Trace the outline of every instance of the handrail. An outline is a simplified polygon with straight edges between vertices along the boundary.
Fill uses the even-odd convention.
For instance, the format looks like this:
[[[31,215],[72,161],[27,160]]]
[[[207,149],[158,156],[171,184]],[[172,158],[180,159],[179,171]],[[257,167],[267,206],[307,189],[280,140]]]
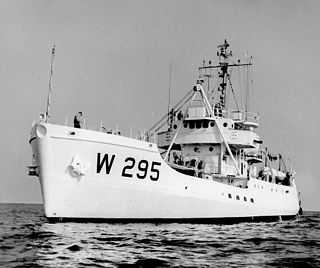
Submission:
[[[107,122],[107,123],[102,120],[98,120],[85,118],[83,121],[81,128],[83,129],[110,134],[128,137],[134,139],[139,140],[156,143],[157,141],[157,136],[155,132],[147,133],[145,129],[140,129],[130,126],[121,125],[117,123],[111,122]],[[67,116],[62,120],[51,120],[51,123],[64,126],[73,127],[73,116]],[[39,120],[33,120],[33,125],[40,122]]]
[[[214,108],[214,113],[217,118],[228,118],[233,120],[236,122],[245,122],[258,123],[259,118],[259,114],[257,113],[244,111],[238,110],[228,110],[224,109]]]

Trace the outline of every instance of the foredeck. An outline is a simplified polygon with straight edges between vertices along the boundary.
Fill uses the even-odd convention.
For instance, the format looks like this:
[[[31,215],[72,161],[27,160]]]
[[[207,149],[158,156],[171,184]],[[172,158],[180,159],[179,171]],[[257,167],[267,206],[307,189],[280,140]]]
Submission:
[[[83,129],[115,135],[118,135],[134,139],[139,140],[155,143],[157,142],[157,136],[155,132],[146,134],[148,133],[145,129],[141,129],[131,126],[121,124],[108,121],[108,122],[101,120],[92,119],[88,118],[84,118],[81,127]],[[58,125],[70,127],[74,127],[73,120],[73,116],[67,116],[63,119],[54,119],[49,121],[50,123]],[[41,122],[41,120],[34,118],[33,123],[32,121],[32,126],[37,123]]]

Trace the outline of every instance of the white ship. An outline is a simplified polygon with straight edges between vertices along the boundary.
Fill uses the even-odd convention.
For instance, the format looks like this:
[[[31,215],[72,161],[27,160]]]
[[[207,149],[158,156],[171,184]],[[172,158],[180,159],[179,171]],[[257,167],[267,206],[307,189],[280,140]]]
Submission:
[[[218,63],[215,65],[210,61],[199,68],[199,79],[196,84],[176,106],[148,131],[125,136],[120,129],[108,132],[102,122],[96,130],[84,122],[81,128],[76,128],[72,125],[48,123],[48,113],[42,114],[32,128],[30,142],[33,154],[33,162],[29,169],[29,175],[39,176],[42,192],[45,216],[51,221],[150,221],[161,222],[165,221],[188,222],[231,222],[287,219],[295,217],[299,210],[299,199],[292,168],[287,166],[282,155],[272,155],[265,149],[260,148],[262,141],[256,132],[258,125],[258,115],[248,111],[248,98],[245,99],[245,107],[241,110],[236,101],[235,109],[226,101],[236,97],[231,78],[232,71],[242,68],[250,73],[251,63],[249,59],[244,63],[230,61],[232,54],[228,49],[229,45],[226,41],[218,47]],[[249,80],[248,76],[246,86],[241,90],[248,94]],[[214,84],[212,80],[219,81]]]

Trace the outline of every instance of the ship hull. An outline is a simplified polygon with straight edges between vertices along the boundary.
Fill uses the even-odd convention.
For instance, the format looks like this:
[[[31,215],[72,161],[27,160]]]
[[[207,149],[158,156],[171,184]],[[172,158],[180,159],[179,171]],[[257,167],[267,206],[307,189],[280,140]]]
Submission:
[[[257,220],[270,220],[291,218],[297,215],[299,208],[298,195],[295,185],[291,186],[278,185],[255,179],[250,179],[246,188],[241,188],[211,180],[185,175],[174,170],[163,161],[156,144],[120,136],[82,129],[77,129],[45,123],[36,125],[32,129],[30,142],[38,169],[39,178],[42,192],[45,216],[52,221],[68,220],[77,221],[97,221],[138,222],[149,221],[166,222],[170,221],[185,222],[233,222]]]

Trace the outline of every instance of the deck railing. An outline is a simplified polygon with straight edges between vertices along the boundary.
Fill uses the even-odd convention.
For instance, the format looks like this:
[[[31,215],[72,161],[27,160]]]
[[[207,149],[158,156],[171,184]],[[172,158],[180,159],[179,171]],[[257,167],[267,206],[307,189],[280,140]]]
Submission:
[[[229,115],[230,118],[236,121],[241,121],[254,123],[258,123],[259,117],[258,113],[242,111],[232,111]]]
[[[146,130],[137,128],[130,126],[126,126],[121,124],[99,120],[84,118],[81,127],[83,129],[100,132],[108,134],[123,136],[128,137],[134,139],[155,143],[157,142],[157,134],[154,132],[147,135]],[[49,122],[54,124],[66,126],[73,127],[73,116],[66,116],[65,119],[55,120],[50,120]],[[32,125],[37,124],[35,123],[41,122],[41,119],[34,119]]]
[[[248,122],[257,124],[259,119],[259,115],[257,113],[239,110],[234,111],[234,110],[223,109],[217,108],[213,108],[213,110],[215,117],[220,118],[229,118],[239,122]],[[189,109],[188,117],[198,117],[194,115],[191,115],[191,109],[198,108],[202,108],[204,109],[203,103],[193,103],[193,104]],[[205,116],[210,116],[207,111]]]

